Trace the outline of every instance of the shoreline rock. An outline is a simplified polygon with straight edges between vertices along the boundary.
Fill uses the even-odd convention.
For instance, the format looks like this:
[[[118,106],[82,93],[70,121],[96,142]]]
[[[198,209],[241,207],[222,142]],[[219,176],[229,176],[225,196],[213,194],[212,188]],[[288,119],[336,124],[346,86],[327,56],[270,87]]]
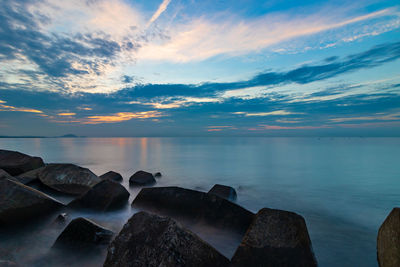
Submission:
[[[129,180],[130,185],[135,186],[139,186],[152,185],[156,183],[156,181],[153,175],[153,174],[140,170],[142,171],[138,171],[131,176]]]
[[[2,169],[8,173],[12,176],[18,175],[29,171],[35,169],[42,167],[44,164],[43,160],[39,157],[33,157],[19,152],[7,150],[0,150],[0,169]]]
[[[130,194],[122,185],[117,182],[110,180],[106,179],[95,185],[84,194],[71,202],[68,206],[81,208],[92,209],[96,210],[103,211],[114,209],[120,207],[128,201]]]
[[[226,227],[244,233],[253,220],[254,214],[240,206],[227,200],[214,195],[198,191],[176,187],[155,187],[151,188],[143,188],[139,193],[132,203],[132,207],[141,208],[162,215],[182,216],[186,218],[197,222],[203,220],[210,224],[221,227]]]
[[[7,224],[17,222],[22,222],[26,219],[33,218],[37,216],[51,211],[63,206],[64,205],[47,195],[37,190],[17,182],[7,179],[0,179],[0,223]]]
[[[38,174],[39,179],[41,183],[55,190],[63,193],[75,195],[79,195],[84,193],[96,184],[101,181],[95,174],[88,169],[72,164],[56,164],[52,163],[45,166]]]
[[[285,266],[292,266],[307,267],[318,266],[314,256],[311,243],[305,221],[303,217],[295,213],[281,210],[263,208],[256,214],[254,219],[247,231],[241,243],[235,253],[231,261],[231,266],[272,266],[276,267]]]
[[[101,179],[104,180],[106,179],[111,180],[118,182],[122,182],[123,181],[123,177],[119,173],[112,171],[108,171],[110,172],[105,173],[98,177]]]
[[[109,246],[107,257],[103,267],[132,266],[144,267],[151,266],[229,266],[229,260],[207,243],[191,232],[183,228],[180,224],[168,217],[162,217],[144,212],[139,212],[132,216],[124,226],[119,234]]]
[[[213,194],[225,199],[232,201],[235,201],[237,198],[237,194],[234,188],[233,188],[229,186],[219,184],[215,184],[209,191],[208,194]]]
[[[377,257],[378,263],[380,267],[389,267],[400,266],[400,208],[396,207],[395,206],[379,228],[377,239]]]

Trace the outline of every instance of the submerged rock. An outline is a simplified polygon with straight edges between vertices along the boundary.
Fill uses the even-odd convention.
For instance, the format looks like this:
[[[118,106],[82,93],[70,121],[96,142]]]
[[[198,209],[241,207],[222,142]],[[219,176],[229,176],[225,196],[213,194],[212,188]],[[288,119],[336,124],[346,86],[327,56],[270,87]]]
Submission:
[[[105,179],[94,186],[83,195],[79,197],[70,203],[69,206],[74,207],[78,207],[99,210],[103,211],[108,210],[119,207],[126,203],[128,200],[130,195],[128,191],[120,184],[114,181]]]
[[[89,249],[97,245],[102,245],[107,244],[112,240],[113,232],[99,225],[88,219],[80,217],[75,219],[71,221],[59,236],[52,247],[59,248],[64,248],[76,250],[85,249]]]
[[[37,168],[44,166],[43,160],[39,157],[33,157],[19,152],[6,150],[0,150],[0,169],[4,170],[8,173],[13,176],[18,175]]]
[[[383,223],[379,229],[378,233],[377,242],[377,255],[379,266],[384,267],[400,266],[400,208],[397,207],[392,210]]]
[[[212,194],[176,187],[158,187],[154,188],[143,188],[139,193],[133,202],[132,206],[149,210],[162,215],[170,215],[183,216],[196,222],[203,220],[216,226],[227,227],[237,230],[244,233],[252,221],[254,214],[236,204]]]
[[[156,181],[154,177],[151,173],[143,171],[138,171],[130,177],[129,182],[131,185],[138,186],[150,185],[156,183]]]
[[[185,229],[177,222],[167,217],[162,217],[144,212],[139,212],[131,217],[119,234],[110,245],[108,249],[108,254],[104,265],[105,267],[120,266],[141,266],[145,267],[152,266],[228,266],[229,260],[193,233]]]
[[[40,168],[35,169],[24,173],[17,176],[16,179],[21,183],[26,185],[31,183],[39,179],[38,175],[40,171],[41,171],[45,168],[44,167],[40,167]]]
[[[159,172],[156,172],[154,175],[155,178],[159,178],[163,175]]]
[[[104,180],[106,179],[111,180],[118,182],[119,182],[123,181],[123,177],[119,173],[112,171],[110,171],[98,177],[101,179]]]
[[[93,186],[101,181],[96,175],[87,168],[83,168],[73,164],[48,164],[44,169],[39,172],[38,176],[41,182],[47,186],[53,189],[64,193],[71,194],[83,194]]]
[[[16,222],[21,222],[26,219],[36,217],[41,214],[48,212],[62,206],[62,204],[49,196],[39,191],[14,181],[7,179],[0,179],[0,224],[2,223],[6,224]]]
[[[269,266],[273,267],[288,266],[302,266],[306,267],[317,266],[307,228],[303,217],[292,212],[263,208],[256,215],[234,255],[232,259],[232,266]]]
[[[217,184],[212,187],[212,189],[207,193],[212,194],[213,194],[225,199],[233,201],[236,200],[237,196],[235,189],[229,186],[222,185],[218,184]]]

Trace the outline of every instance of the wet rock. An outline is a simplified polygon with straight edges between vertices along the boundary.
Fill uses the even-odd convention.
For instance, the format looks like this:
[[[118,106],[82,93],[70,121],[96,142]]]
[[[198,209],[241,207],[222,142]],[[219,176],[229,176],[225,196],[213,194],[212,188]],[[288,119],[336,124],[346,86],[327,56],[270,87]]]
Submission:
[[[83,194],[93,186],[101,181],[95,174],[88,169],[77,166],[73,164],[47,164],[44,169],[39,172],[38,176],[41,182],[47,186],[57,191],[69,194]]]
[[[105,179],[94,186],[88,191],[83,195],[79,197],[70,203],[69,206],[73,207],[77,207],[98,210],[103,211],[112,209],[120,207],[128,201],[130,195],[128,191],[120,184],[114,181]]]
[[[104,180],[106,179],[111,180],[118,182],[119,182],[123,181],[123,177],[119,173],[112,171],[110,171],[98,177],[101,179]]]
[[[18,175],[31,170],[39,168],[44,166],[43,160],[39,157],[33,157],[19,152],[6,150],[0,150],[0,169],[4,170],[8,173],[13,176]]]
[[[133,202],[132,206],[154,212],[163,215],[167,215],[175,217],[184,217],[193,220],[197,222],[203,220],[212,225],[222,227],[227,227],[240,232],[244,233],[252,221],[254,214],[238,205],[220,197],[202,192],[176,187],[158,187],[154,188],[143,188],[139,193]]]
[[[99,225],[88,219],[80,217],[75,219],[71,221],[59,236],[52,247],[59,248],[65,248],[74,250],[87,249],[93,248],[97,245],[103,245],[107,244],[112,240],[113,232]]]
[[[159,178],[163,176],[162,175],[160,172],[156,172],[154,175],[155,178]]]
[[[24,173],[17,176],[16,179],[21,183],[27,185],[33,182],[34,182],[39,179],[38,175],[40,171],[41,171],[45,168],[43,167],[42,167]]]
[[[108,254],[104,265],[105,267],[120,266],[172,266],[228,266],[229,260],[222,255],[212,247],[197,236],[191,232],[185,229],[177,222],[167,217],[162,217],[144,212],[139,212],[131,217],[119,234],[110,245],[108,249]]]
[[[2,169],[0,169],[0,180],[3,179],[10,179],[8,180],[18,181],[18,180]]]
[[[138,171],[130,177],[129,182],[131,185],[138,186],[150,185],[156,183],[156,181],[153,175],[153,174],[143,171]]]
[[[283,266],[317,266],[307,228],[304,220],[301,216],[291,212],[264,208],[257,213],[254,219],[232,259],[232,266],[272,266],[276,267]]]
[[[400,266],[400,208],[397,207],[392,210],[383,223],[379,229],[378,233],[377,242],[377,255],[379,266],[383,267],[396,266]]]
[[[222,185],[218,184],[217,184],[212,187],[212,189],[207,193],[212,194],[213,194],[225,199],[233,201],[236,200],[237,196],[235,189],[229,186]]]
[[[62,206],[62,204],[44,193],[22,184],[8,179],[0,179],[0,223],[7,224],[15,222],[22,222],[26,219],[33,218]]]

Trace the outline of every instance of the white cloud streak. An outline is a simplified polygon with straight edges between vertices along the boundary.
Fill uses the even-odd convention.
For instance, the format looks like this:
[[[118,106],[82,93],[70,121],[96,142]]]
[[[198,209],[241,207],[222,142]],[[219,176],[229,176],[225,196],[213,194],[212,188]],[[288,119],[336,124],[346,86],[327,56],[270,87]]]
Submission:
[[[149,21],[148,22],[146,26],[146,28],[150,26],[153,22],[157,20],[160,15],[166,10],[168,6],[171,1],[172,0],[163,0],[163,1],[159,6],[157,10],[153,15]]]

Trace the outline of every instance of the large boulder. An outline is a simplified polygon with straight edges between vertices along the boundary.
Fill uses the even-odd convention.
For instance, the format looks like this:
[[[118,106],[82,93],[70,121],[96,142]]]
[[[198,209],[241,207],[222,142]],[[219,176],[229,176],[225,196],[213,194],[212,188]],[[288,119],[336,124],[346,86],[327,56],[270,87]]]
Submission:
[[[85,249],[90,249],[98,245],[105,245],[112,241],[111,240],[113,235],[112,231],[101,226],[90,220],[85,218],[80,217],[71,221],[58,237],[53,246],[53,247],[58,248],[65,248],[80,251],[78,250]]]
[[[151,173],[143,171],[138,171],[132,175],[129,180],[130,185],[136,186],[140,186],[149,185],[156,183],[156,181],[154,177]]]
[[[18,181],[18,180],[2,169],[0,169],[0,180],[3,179],[10,179],[8,180]]]
[[[263,208],[256,215],[232,259],[232,266],[269,266],[273,267],[288,266],[298,266],[306,267],[318,266],[314,256],[311,243],[305,221],[302,216],[292,212]]]
[[[222,185],[218,184],[217,184],[212,187],[212,189],[207,193],[216,195],[222,198],[224,198],[232,201],[236,200],[237,196],[235,189],[229,186]]]
[[[119,207],[126,203],[128,200],[130,195],[128,191],[120,184],[111,180],[105,180],[101,181],[83,195],[79,197],[70,203],[69,206],[74,207],[78,207],[97,210],[103,211],[108,210]]]
[[[47,186],[53,189],[64,193],[71,194],[83,194],[93,186],[101,181],[96,175],[87,168],[83,168],[73,164],[48,164],[44,169],[39,172],[38,176],[41,182]]]
[[[6,150],[0,150],[0,169],[4,170],[8,173],[13,176],[44,166],[43,160],[39,157],[33,157],[19,152]]]
[[[22,222],[26,219],[36,217],[41,214],[48,212],[63,205],[49,196],[39,191],[14,181],[7,179],[0,179],[0,223],[7,224],[17,222]]]
[[[227,227],[240,232],[244,233],[252,221],[254,214],[236,204],[212,194],[176,187],[157,187],[155,188],[143,188],[132,203],[132,206],[154,212],[162,215],[166,215],[180,217],[182,216],[195,221],[204,221],[215,226],[223,227]]]
[[[108,249],[108,254],[104,265],[105,267],[130,266],[144,267],[153,266],[228,266],[229,260],[193,233],[185,229],[177,222],[167,217],[162,217],[144,212],[139,212],[131,217],[119,234],[110,245]]]
[[[17,180],[21,183],[27,185],[38,180],[38,176],[39,172],[41,172],[44,168],[45,167],[41,167],[24,173],[17,176],[16,177]]]
[[[112,171],[110,171],[98,177],[101,179],[104,180],[106,179],[111,180],[118,182],[119,182],[123,181],[123,177],[119,173]]]
[[[379,229],[378,233],[377,242],[377,255],[379,266],[384,267],[400,266],[400,208],[397,207],[392,210],[383,223]]]

